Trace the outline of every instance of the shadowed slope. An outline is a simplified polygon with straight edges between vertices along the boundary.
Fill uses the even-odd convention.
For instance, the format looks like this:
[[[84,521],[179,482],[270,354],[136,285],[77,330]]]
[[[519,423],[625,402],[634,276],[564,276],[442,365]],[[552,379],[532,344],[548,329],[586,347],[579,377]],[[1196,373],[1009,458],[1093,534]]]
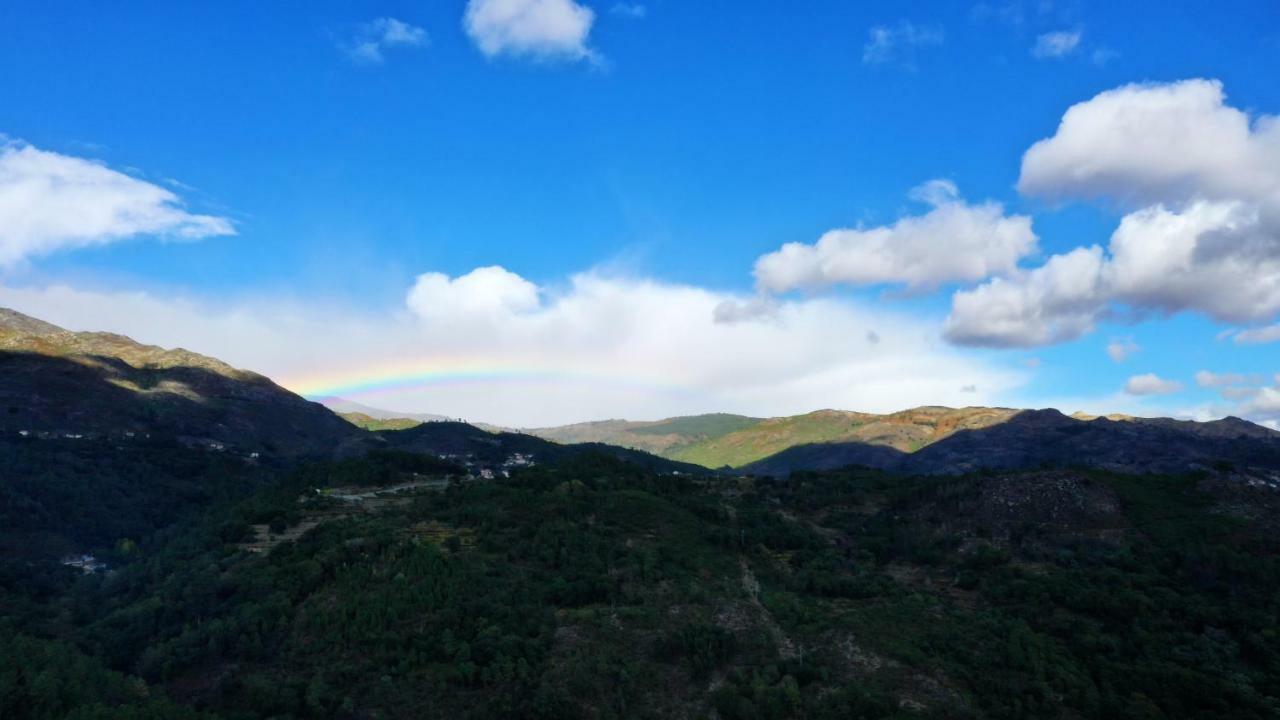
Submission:
[[[128,437],[148,434],[172,436],[186,443],[281,455],[327,454],[359,440],[365,434],[318,404],[306,401],[256,373],[236,369],[220,361],[184,350],[171,350],[139,344],[126,337],[107,333],[75,333],[7,310],[0,313],[0,431],[40,436]]]
[[[1078,420],[1051,409],[1019,411],[1007,420],[987,427],[959,430],[913,453],[888,454],[869,444],[856,442],[813,444],[795,447],[744,467],[745,472],[782,476],[798,470],[816,470],[858,465],[918,474],[957,474],[980,469],[1017,469],[1078,466],[1134,473],[1179,473],[1223,464],[1280,471],[1280,434],[1236,417],[1205,423],[1164,419]]]

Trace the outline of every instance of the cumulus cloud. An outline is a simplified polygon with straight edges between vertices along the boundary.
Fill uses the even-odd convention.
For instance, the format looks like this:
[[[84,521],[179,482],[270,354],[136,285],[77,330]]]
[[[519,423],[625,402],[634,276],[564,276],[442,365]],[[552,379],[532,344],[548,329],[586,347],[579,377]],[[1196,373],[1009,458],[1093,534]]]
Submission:
[[[420,47],[426,44],[428,40],[427,34],[424,29],[391,17],[380,17],[359,26],[354,36],[340,45],[352,60],[362,63],[379,64],[385,61],[385,52],[392,48]]]
[[[539,290],[537,286],[521,277],[498,266],[489,266],[476,269],[454,279],[442,273],[432,272],[419,275],[406,298],[406,306],[421,318],[439,322],[472,322],[485,319],[495,319],[532,310],[539,306]]]
[[[872,27],[868,32],[868,39],[863,48],[862,60],[864,64],[872,64],[901,63],[909,65],[913,63],[917,48],[940,45],[944,39],[944,34],[941,29],[919,26],[904,20],[893,26],[880,25]]]
[[[191,239],[236,233],[231,223],[226,218],[189,213],[174,192],[86,159],[43,150],[18,142],[0,143],[0,267],[10,266],[28,258],[74,248],[102,245],[137,236],[156,236]]]
[[[92,292],[64,287],[0,288],[0,304],[75,329],[102,329],[128,334],[143,342],[187,347],[266,374],[299,391],[317,387],[316,377],[332,376],[338,380],[400,376],[422,366],[438,381],[357,396],[369,404],[407,411],[425,411],[516,426],[534,426],[607,417],[651,418],[716,410],[760,415],[791,414],[829,406],[882,412],[922,404],[993,404],[1022,382],[1025,370],[964,354],[938,341],[933,326],[910,316],[828,297],[780,302],[771,322],[716,323],[714,309],[726,301],[749,302],[747,297],[691,286],[586,272],[550,286],[539,286],[502,268],[483,268],[455,277],[426,272],[408,289],[404,306],[371,313],[263,297],[223,305],[137,292]],[[875,343],[862,332],[839,333],[832,329],[878,327]]]
[[[1220,83],[1195,80],[1163,85],[1133,85],[1103,93],[1068,110],[1054,136],[1036,143],[1024,156],[1019,189],[1045,198],[1110,197],[1122,203],[1149,203],[1125,214],[1105,251],[1095,245],[1050,258],[1044,266],[956,294],[947,327],[948,337],[963,344],[1027,347],[1074,339],[1092,330],[1098,320],[1121,311],[1136,316],[1196,311],[1223,322],[1256,323],[1273,319],[1280,310],[1280,126],[1273,115],[1250,121],[1245,113],[1225,105]],[[1265,336],[1261,330],[1245,339]]]
[[[961,199],[955,185],[948,180],[933,180],[911,191],[912,198],[933,207],[925,215],[904,217],[889,226],[829,230],[815,244],[789,243],[757,260],[754,271],[758,287],[768,292],[781,292],[801,288],[809,289],[836,284],[870,285],[891,283],[904,285],[910,291],[928,290],[953,281],[974,281],[1015,270],[1018,260],[1036,251],[1037,241],[1028,216],[1006,216],[1002,205],[994,202],[970,204]]]
[[[1065,57],[1071,54],[1079,47],[1083,34],[1081,30],[1061,30],[1042,34],[1038,36],[1031,52],[1034,57],[1042,59],[1053,59]]]
[[[1127,394],[1140,396],[1173,394],[1182,390],[1182,384],[1178,382],[1161,378],[1155,374],[1149,373],[1130,377],[1125,385],[1124,390]]]
[[[1140,351],[1140,346],[1130,338],[1125,338],[1121,339],[1114,339],[1108,343],[1106,350],[1107,354],[1114,362],[1121,363],[1128,359],[1132,355]]]
[[[549,59],[593,59],[597,56],[586,43],[596,15],[591,9],[571,0],[468,0],[463,22],[465,31],[484,55],[491,57],[502,55],[521,56]]]
[[[1252,122],[1245,112],[1227,105],[1220,81],[1196,79],[1164,84],[1134,84],[1107,91],[1067,109],[1054,136],[1037,142],[1023,156],[1018,188],[1025,194],[1052,199],[1107,197],[1142,206],[1158,203],[1177,205],[1193,200],[1257,200],[1275,195],[1280,184],[1280,123],[1276,116],[1261,116]]]
[[[958,292],[953,296],[951,312],[944,323],[944,337],[959,345],[994,347],[1036,347],[1075,339],[1092,330],[1102,309],[1097,300],[1100,271],[1104,261],[1101,248],[1079,248],[1068,253],[1051,257],[1045,265],[1009,278],[998,278],[971,290]]]

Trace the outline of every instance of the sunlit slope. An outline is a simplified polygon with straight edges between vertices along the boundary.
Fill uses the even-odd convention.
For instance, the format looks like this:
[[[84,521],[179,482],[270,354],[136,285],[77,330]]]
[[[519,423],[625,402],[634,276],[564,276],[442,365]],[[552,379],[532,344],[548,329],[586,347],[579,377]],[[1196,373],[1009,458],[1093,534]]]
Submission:
[[[965,408],[923,407],[886,415],[836,410],[821,410],[801,415],[763,419],[724,414],[714,414],[672,418],[653,422],[610,420],[530,430],[532,434],[561,442],[602,442],[645,450],[670,458],[711,467],[739,467],[797,446],[821,443],[860,442],[910,453],[959,430],[982,428],[1008,419],[1015,411],[1001,408]]]

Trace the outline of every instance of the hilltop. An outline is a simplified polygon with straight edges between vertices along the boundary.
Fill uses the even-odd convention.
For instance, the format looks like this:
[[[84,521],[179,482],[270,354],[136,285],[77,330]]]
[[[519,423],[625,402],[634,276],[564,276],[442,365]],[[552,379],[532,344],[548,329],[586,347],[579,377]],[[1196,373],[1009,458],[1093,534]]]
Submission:
[[[142,344],[122,335],[98,332],[73,332],[7,309],[0,309],[0,408],[0,432],[69,438],[128,437],[163,434],[190,445],[283,456],[328,454],[358,440],[360,432],[322,406],[305,400],[261,375],[185,349],[169,349]]]

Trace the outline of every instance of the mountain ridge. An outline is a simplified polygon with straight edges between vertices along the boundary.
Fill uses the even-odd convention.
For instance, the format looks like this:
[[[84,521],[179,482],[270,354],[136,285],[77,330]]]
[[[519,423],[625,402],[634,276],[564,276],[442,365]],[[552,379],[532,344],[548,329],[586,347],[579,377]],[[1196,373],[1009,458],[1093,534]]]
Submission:
[[[181,348],[170,349],[144,344],[114,333],[70,331],[11,310],[1,310],[0,317],[0,404],[8,409],[0,415],[0,430],[44,436],[121,438],[159,433],[173,435],[187,444],[217,449],[232,448],[245,454],[264,453],[289,456],[327,454],[359,440],[360,432],[320,405],[305,400],[258,373],[235,368],[225,362]]]

